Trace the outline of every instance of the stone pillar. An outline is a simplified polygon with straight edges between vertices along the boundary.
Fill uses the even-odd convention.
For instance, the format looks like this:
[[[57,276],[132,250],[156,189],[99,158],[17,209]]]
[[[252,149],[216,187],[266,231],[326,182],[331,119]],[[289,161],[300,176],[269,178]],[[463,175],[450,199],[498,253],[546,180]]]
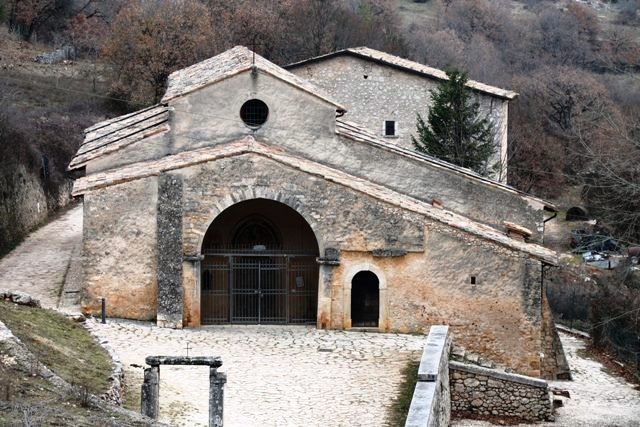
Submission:
[[[319,266],[318,300],[317,323],[317,329],[327,329],[331,328],[332,318],[332,297],[333,267],[340,265],[340,250],[336,247],[327,247],[324,251],[324,256],[317,258]]]
[[[209,378],[210,379],[209,396],[209,427],[223,427],[223,388],[226,381],[226,374],[218,372],[215,367],[211,366]]]
[[[158,285],[157,306],[157,323],[159,327],[183,328],[183,297],[182,274],[183,261],[182,238],[182,220],[183,214],[182,201],[183,183],[181,177],[176,175],[162,174],[159,178],[157,214],[157,281]]]
[[[141,413],[146,416],[153,419],[157,419],[159,414],[159,366],[155,365],[144,369],[144,379],[141,391]]]

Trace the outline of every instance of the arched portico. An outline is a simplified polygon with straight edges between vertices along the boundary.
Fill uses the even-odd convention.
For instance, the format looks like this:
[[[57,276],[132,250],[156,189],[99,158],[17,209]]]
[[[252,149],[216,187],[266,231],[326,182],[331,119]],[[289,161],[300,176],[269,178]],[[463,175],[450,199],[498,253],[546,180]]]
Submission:
[[[318,266],[316,259],[319,255],[318,242],[310,226],[300,214],[284,203],[260,198],[239,202],[221,212],[210,225],[202,241],[199,281],[200,286],[200,324],[237,323],[316,323],[318,292]]]

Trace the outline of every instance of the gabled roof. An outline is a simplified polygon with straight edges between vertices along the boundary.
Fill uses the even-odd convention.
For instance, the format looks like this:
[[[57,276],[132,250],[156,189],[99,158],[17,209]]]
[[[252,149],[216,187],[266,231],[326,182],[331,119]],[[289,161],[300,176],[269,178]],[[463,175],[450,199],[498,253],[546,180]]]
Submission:
[[[557,211],[557,207],[549,202],[497,181],[480,175],[469,169],[461,167],[416,151],[404,148],[380,138],[366,129],[355,123],[346,121],[342,119],[336,119],[336,134],[345,138],[375,146],[382,148],[400,155],[404,157],[408,157],[420,162],[427,163],[437,168],[447,170],[453,173],[464,176],[472,180],[488,186],[497,188],[518,195],[522,197],[539,203],[551,211]]]
[[[91,160],[116,151],[145,138],[167,132],[170,128],[168,124],[169,108],[163,105],[155,105],[144,109],[95,124],[84,131],[85,135],[84,140],[68,167],[68,170],[78,169]]]
[[[377,50],[365,47],[357,47],[355,48],[349,48],[314,57],[285,66],[286,70],[310,63],[317,62],[334,57],[342,55],[349,55],[397,68],[406,71],[441,80],[449,79],[443,70],[434,68],[406,59]],[[492,86],[472,80],[467,81],[467,87],[474,90],[504,99],[511,100],[519,95],[515,92]]]
[[[255,66],[257,70],[264,72],[321,99],[326,102],[335,106],[337,110],[346,111],[344,107],[327,96],[322,90],[311,83],[289,72],[242,46],[237,46],[218,55],[183,69],[173,72],[168,79],[168,87],[161,102],[166,103],[178,97],[183,96],[204,87],[249,70]]]
[[[76,180],[74,184],[73,195],[77,196],[89,191],[142,178],[159,175],[164,172],[183,168],[228,157],[234,157],[250,153],[271,159],[282,164],[325,179],[382,201],[419,214],[438,222],[512,249],[526,253],[538,259],[554,265],[558,262],[556,253],[540,245],[519,241],[491,227],[445,209],[435,207],[428,203],[400,193],[396,191],[313,161],[295,156],[280,148],[256,141],[251,135],[235,142],[208,147],[166,156],[160,159],[135,163],[115,170],[97,173]]]

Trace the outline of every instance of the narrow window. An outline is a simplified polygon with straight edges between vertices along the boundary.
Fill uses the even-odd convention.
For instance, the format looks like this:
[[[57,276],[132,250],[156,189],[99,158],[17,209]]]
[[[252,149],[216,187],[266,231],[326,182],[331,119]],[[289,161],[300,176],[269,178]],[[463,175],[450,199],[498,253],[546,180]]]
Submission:
[[[385,136],[395,136],[396,134],[396,122],[394,121],[388,120],[386,121],[385,122]]]
[[[476,283],[476,276],[471,276],[470,279],[470,283],[473,285],[477,284]]]

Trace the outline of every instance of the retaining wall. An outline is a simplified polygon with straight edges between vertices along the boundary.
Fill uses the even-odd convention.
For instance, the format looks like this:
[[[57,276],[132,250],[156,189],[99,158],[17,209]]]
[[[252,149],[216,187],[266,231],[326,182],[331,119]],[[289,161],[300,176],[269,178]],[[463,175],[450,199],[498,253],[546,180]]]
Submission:
[[[529,421],[552,420],[552,403],[547,382],[536,378],[502,372],[467,364],[451,361],[449,365],[451,401],[451,411],[467,417],[472,414],[487,416],[514,416]]]

